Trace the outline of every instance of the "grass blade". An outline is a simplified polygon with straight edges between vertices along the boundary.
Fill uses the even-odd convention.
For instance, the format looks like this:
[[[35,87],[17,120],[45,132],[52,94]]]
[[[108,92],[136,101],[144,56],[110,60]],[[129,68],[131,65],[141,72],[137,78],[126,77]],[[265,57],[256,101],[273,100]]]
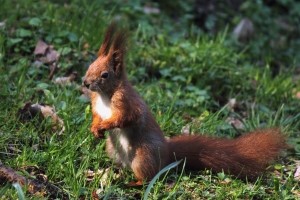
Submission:
[[[143,200],[147,200],[151,189],[158,178],[164,173],[168,171],[173,168],[177,167],[182,161],[183,160],[179,160],[179,161],[174,162],[168,165],[158,172],[155,176],[151,181],[148,186],[144,194]]]
[[[12,184],[17,191],[19,199],[20,200],[25,200],[25,196],[21,187],[19,183],[14,183]]]

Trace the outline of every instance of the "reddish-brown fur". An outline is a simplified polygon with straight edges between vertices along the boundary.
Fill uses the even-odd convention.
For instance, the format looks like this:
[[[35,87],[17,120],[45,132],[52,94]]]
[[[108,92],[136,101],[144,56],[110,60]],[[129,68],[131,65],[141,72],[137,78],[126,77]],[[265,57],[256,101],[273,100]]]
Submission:
[[[271,129],[257,130],[235,139],[212,138],[200,135],[196,136],[178,136],[171,139],[169,143],[170,158],[173,160],[186,158],[186,167],[193,170],[206,169],[212,169],[212,171],[217,172],[223,171],[227,173],[230,173],[240,178],[256,179],[263,172],[273,159],[277,157],[280,150],[286,147],[285,140],[279,129]],[[175,151],[174,155],[171,154]]]
[[[166,140],[159,126],[145,103],[135,91],[129,82],[126,76],[124,61],[124,55],[126,51],[126,37],[124,32],[118,31],[116,24],[112,24],[107,31],[103,42],[98,53],[98,58],[90,66],[86,73],[84,83],[92,92],[91,96],[93,117],[91,132],[97,137],[103,137],[104,131],[109,130],[106,148],[108,155],[116,162],[132,169],[138,181],[137,185],[154,177],[157,172],[172,161],[186,158],[186,164],[187,168],[195,170],[206,169],[211,169],[215,172],[219,172],[223,170],[239,177],[253,179],[260,175],[266,168],[279,154],[281,150],[286,148],[285,140],[279,129],[272,129],[258,130],[240,137],[232,140],[219,138],[212,138],[200,135],[188,136],[179,136]],[[99,103],[99,99],[102,99],[104,103]],[[106,116],[103,120],[101,116]]]

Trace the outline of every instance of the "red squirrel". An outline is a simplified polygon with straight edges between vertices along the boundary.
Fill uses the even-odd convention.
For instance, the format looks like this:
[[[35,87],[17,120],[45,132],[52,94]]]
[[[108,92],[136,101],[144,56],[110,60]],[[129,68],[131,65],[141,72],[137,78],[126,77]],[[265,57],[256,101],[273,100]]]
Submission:
[[[234,139],[214,138],[201,135],[183,135],[174,137],[170,139],[166,139],[160,127],[154,118],[146,104],[134,89],[127,78],[125,67],[124,58],[126,51],[126,35],[123,30],[119,30],[116,24],[111,24],[108,28],[104,37],[104,40],[99,50],[97,59],[90,65],[84,78],[83,84],[91,90],[92,120],[91,131],[96,138],[104,138],[104,131],[109,131],[108,137],[106,141],[106,150],[110,158],[117,163],[125,167],[131,168],[137,180],[136,185],[140,185],[150,180],[165,166],[176,160],[186,159],[186,168],[194,170],[210,169],[214,172],[227,172],[240,178],[255,179],[264,172],[267,166],[278,156],[281,151],[287,147],[284,136],[281,133],[280,129],[275,128],[271,129],[257,130]]]

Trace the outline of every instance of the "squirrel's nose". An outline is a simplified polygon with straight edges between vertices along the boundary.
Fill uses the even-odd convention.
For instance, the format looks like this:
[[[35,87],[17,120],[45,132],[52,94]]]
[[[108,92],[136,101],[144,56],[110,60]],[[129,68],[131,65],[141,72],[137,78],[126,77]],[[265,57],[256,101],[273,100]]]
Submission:
[[[87,80],[84,80],[83,83],[84,86],[88,88],[89,88],[90,84]]]

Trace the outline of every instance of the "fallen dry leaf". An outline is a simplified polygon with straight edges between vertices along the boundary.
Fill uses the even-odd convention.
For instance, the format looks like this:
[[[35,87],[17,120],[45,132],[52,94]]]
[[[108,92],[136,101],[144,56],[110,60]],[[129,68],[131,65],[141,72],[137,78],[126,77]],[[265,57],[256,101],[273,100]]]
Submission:
[[[227,185],[231,183],[233,181],[229,178],[225,178],[224,180],[220,181],[220,184]]]
[[[88,50],[90,47],[89,43],[85,42],[83,45],[83,49],[86,50]]]
[[[98,200],[101,198],[99,197],[100,193],[104,190],[100,189],[99,189],[92,191],[92,193],[91,197],[92,195],[92,200]]]
[[[73,82],[76,78],[78,74],[77,72],[72,72],[69,76],[65,77],[58,77],[53,80],[54,83],[56,84],[63,85],[67,85]]]
[[[160,13],[160,9],[155,7],[148,6],[144,6],[143,10],[145,14],[159,14]]]
[[[300,91],[298,91],[297,93],[296,91],[295,98],[300,100]]]
[[[296,168],[296,170],[294,174],[294,179],[300,181],[300,164],[299,162]]]
[[[108,168],[104,169],[99,169],[95,172],[91,170],[87,170],[85,173],[88,182],[89,182],[96,178],[100,178],[99,183],[100,181],[100,188],[96,189],[97,190],[92,191],[92,199],[98,200],[101,193],[104,192],[104,188],[108,183],[109,179],[113,178],[112,179],[114,180],[117,179],[121,176],[120,173],[117,173],[112,170],[112,168]]]
[[[110,168],[106,168],[104,169],[99,169],[95,172],[91,170],[88,170],[85,172],[87,181],[91,181],[96,178],[100,177],[100,182],[101,186],[104,186],[108,184],[108,179],[111,177],[113,177],[113,179],[118,179],[120,177],[120,173],[116,173]],[[111,174],[112,173],[114,174]]]
[[[55,62],[53,63],[49,66],[50,70],[49,77],[48,75],[49,80],[52,80],[53,77],[55,72],[56,72],[57,67],[57,63]]]
[[[58,61],[59,57],[59,53],[55,50],[54,50],[53,46],[50,46],[50,47],[47,52],[46,55],[46,63],[53,63]]]
[[[45,41],[39,40],[36,45],[34,52],[34,55],[37,56],[41,55],[45,55],[47,50],[49,47],[49,45],[44,42]]]
[[[293,189],[291,192],[299,199],[300,199],[300,191],[296,189]]]
[[[2,21],[1,23],[0,21],[0,28],[4,28],[6,25],[6,21]]]
[[[18,114],[21,121],[28,121],[36,117],[39,117],[40,119],[51,118],[53,125],[53,129],[55,130],[60,129],[59,134],[58,132],[59,135],[63,133],[65,129],[64,123],[62,119],[58,117],[57,113],[56,113],[54,108],[50,106],[46,105],[38,104],[32,104],[30,101],[28,104],[27,102],[23,108],[19,110]]]
[[[27,186],[27,192],[35,196],[40,197],[46,197],[46,196],[51,199],[53,199],[59,197],[62,199],[68,199],[68,195],[60,188],[59,187],[52,184],[46,180],[42,179],[38,179],[28,178],[19,174],[18,172],[13,169],[9,167],[5,166],[0,162],[0,179],[5,182],[15,183],[19,183],[22,186]]]
[[[189,124],[188,124],[184,126],[183,126],[181,130],[181,134],[184,135],[190,135],[191,134],[190,129],[191,129]]]
[[[241,42],[246,42],[253,37],[254,33],[254,27],[253,22],[249,19],[245,18],[240,21],[240,22],[235,28],[232,34],[234,38]]]
[[[234,111],[237,106],[237,100],[235,98],[231,98],[230,100],[229,98],[229,102],[228,100],[227,106],[231,112],[235,112]]]
[[[57,68],[58,61],[60,56],[58,52],[56,51],[52,45],[48,45],[48,44],[41,40],[39,40],[36,45],[34,52],[36,59],[33,63],[42,62],[40,63],[49,65],[50,71],[49,77],[50,81],[52,79]],[[38,67],[39,66],[42,64],[38,63]]]
[[[39,109],[41,112],[44,118],[46,118],[50,117],[52,119],[54,126],[55,130],[57,128],[56,125],[60,126],[61,130],[60,130],[59,134],[62,134],[64,132],[65,128],[64,123],[62,119],[58,117],[54,108],[50,106],[46,105],[36,104],[31,105],[31,107],[35,109]]]
[[[23,107],[24,108],[19,109],[18,113],[19,119],[23,122],[29,121],[36,117],[42,118],[42,115],[41,115],[39,110],[33,107],[31,107],[32,103],[30,102],[26,103]]]
[[[52,45],[48,45],[48,44],[41,40],[39,40],[35,47],[34,54],[38,60],[45,64],[50,64],[58,61],[59,57],[59,53],[56,51]]]
[[[12,154],[17,153],[15,154],[20,153],[23,152],[21,150],[17,148],[15,144],[9,144],[8,147],[9,152],[14,153]]]
[[[230,117],[227,118],[226,121],[228,123],[235,128],[239,130],[241,130],[245,128],[244,123],[239,119],[235,117],[230,116]]]

